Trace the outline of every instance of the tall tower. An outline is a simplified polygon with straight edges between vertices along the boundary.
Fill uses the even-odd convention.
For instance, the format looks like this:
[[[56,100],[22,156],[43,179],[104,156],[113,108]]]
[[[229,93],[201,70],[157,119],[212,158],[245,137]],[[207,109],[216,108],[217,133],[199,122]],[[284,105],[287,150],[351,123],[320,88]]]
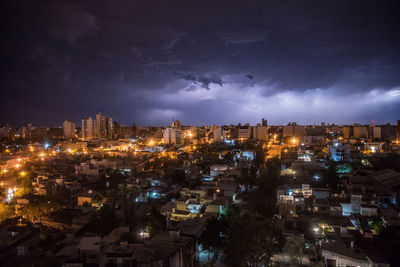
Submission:
[[[396,139],[399,140],[400,140],[400,120],[397,121],[396,134]]]
[[[96,137],[95,126],[95,119],[94,121],[91,117],[87,117],[82,120],[82,139],[85,140],[90,140]]]
[[[268,121],[263,118],[262,121],[262,126],[268,126]]]
[[[171,127],[173,128],[177,128],[180,129],[181,127],[181,122],[178,120],[173,120]]]
[[[100,111],[96,116],[96,136],[99,138],[104,138],[108,139],[112,138],[112,118],[102,114]]]
[[[75,122],[69,120],[65,120],[63,124],[63,134],[65,139],[71,139],[75,137]]]

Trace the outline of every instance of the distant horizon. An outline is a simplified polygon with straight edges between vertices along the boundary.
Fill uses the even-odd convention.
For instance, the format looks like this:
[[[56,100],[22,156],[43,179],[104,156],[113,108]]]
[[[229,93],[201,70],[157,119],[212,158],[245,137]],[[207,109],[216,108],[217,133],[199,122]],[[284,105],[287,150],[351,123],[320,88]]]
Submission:
[[[387,122],[376,122],[372,123],[371,121],[367,122],[362,122],[342,123],[322,121],[318,123],[304,123],[295,121],[291,121],[283,124],[272,123],[268,120],[266,121],[268,122],[267,126],[286,126],[290,123],[295,123],[300,126],[321,126],[321,123],[325,123],[325,126],[329,125],[346,126],[353,126],[354,124],[358,124],[362,126],[369,125],[373,124],[377,126],[387,125],[389,124],[393,126],[397,126],[397,121]],[[95,120],[95,116],[86,116],[79,120],[74,120],[69,118],[61,121],[60,125],[51,125],[37,124],[30,122],[24,124],[14,125],[10,123],[6,123],[0,124],[0,127],[4,127],[8,124],[10,127],[17,128],[21,128],[26,126],[31,123],[32,126],[48,128],[62,128],[64,120],[69,120],[75,123],[76,127],[81,127],[81,122],[83,118],[87,117],[91,117]],[[187,124],[181,120],[182,126],[189,127],[197,127],[214,126],[212,125],[221,126],[237,126],[239,123],[243,126],[248,123],[252,126],[256,126],[257,124],[261,124],[261,119],[257,122],[244,122],[216,124],[215,123],[209,124]],[[172,120],[166,124],[148,124],[146,125],[134,123],[125,123],[112,119],[125,127],[129,127],[134,124],[138,127],[167,127],[171,126]],[[104,116],[108,114],[103,113]],[[179,120],[178,118],[174,120]]]

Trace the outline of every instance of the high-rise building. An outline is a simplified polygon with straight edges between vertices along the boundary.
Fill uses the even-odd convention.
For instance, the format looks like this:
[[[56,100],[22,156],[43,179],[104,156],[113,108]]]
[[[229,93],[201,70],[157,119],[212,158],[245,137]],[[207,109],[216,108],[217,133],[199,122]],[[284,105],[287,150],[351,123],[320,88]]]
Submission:
[[[63,132],[64,138],[68,140],[74,138],[75,136],[75,122],[69,120],[65,120],[63,124]]]
[[[399,140],[400,140],[400,120],[397,121],[396,134],[396,139]]]
[[[112,124],[113,124],[112,131],[112,138],[115,139],[120,139],[127,138],[128,136],[127,132],[127,128],[119,123],[115,121],[113,121]]]
[[[381,139],[381,128],[377,126],[373,125],[375,124],[370,124],[368,128],[368,137],[371,139]]]
[[[180,129],[181,127],[181,122],[178,120],[173,120],[171,127],[173,128],[177,128]]]
[[[348,139],[352,136],[351,129],[352,131],[351,127],[347,126],[344,126],[342,130],[343,136],[345,139]]]
[[[380,126],[381,130],[381,134],[382,138],[386,138],[392,139],[396,138],[396,134],[397,126],[395,125],[390,125],[388,122],[388,124]]]
[[[113,124],[112,123],[112,118],[105,115],[104,116],[101,112],[96,115],[96,135],[98,138],[102,138],[111,139],[112,137],[112,132],[113,134],[112,128]]]
[[[226,132],[222,127],[218,126],[213,130],[213,142],[224,142],[226,138]]]
[[[238,133],[238,138],[241,140],[246,140],[250,138],[251,136],[251,126],[239,126]]]
[[[368,137],[368,132],[366,127],[362,126],[353,126],[353,130],[354,138],[364,138]]]
[[[96,137],[96,124],[94,119],[90,117],[87,117],[82,120],[82,139],[85,140],[90,140]]]
[[[267,127],[265,126],[255,126],[253,127],[252,128],[252,138],[256,140],[267,140]]]
[[[268,126],[268,121],[263,118],[262,121],[262,126],[266,126],[264,127]]]
[[[283,134],[283,137],[291,136],[292,137],[301,137],[305,135],[306,135],[306,127],[298,125],[295,123],[290,123],[289,125],[285,126],[284,125],[282,130]]]
[[[163,143],[166,144],[175,144],[180,143],[180,131],[179,129],[170,127],[171,128],[168,128],[164,129],[163,134]]]

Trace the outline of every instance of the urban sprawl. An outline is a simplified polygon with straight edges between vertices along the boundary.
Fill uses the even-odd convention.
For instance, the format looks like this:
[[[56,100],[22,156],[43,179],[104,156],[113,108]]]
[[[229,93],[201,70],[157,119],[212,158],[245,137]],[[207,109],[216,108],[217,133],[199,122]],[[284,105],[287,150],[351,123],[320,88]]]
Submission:
[[[245,124],[217,126],[187,126],[175,119],[168,127],[154,127],[124,126],[99,112],[94,118],[86,117],[78,124],[66,119],[61,127],[48,128],[30,125],[17,128],[8,125],[0,128],[0,263],[6,266],[117,266],[132,267],[175,266],[180,267],[205,266],[395,266],[400,239],[400,119],[397,124],[339,125],[324,123],[317,125],[299,125],[293,122],[283,126],[270,126],[263,118],[258,125]]]

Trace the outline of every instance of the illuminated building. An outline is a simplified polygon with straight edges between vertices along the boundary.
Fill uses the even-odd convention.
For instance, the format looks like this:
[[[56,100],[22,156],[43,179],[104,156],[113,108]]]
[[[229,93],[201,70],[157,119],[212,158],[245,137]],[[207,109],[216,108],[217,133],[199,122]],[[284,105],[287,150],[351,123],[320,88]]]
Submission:
[[[96,136],[99,138],[111,139],[113,131],[112,130],[113,123],[112,122],[112,118],[102,114],[100,111],[96,116]]]
[[[176,128],[165,128],[163,132],[163,140],[164,144],[175,144],[180,143],[180,130]]]
[[[73,122],[69,120],[65,120],[63,124],[63,134],[65,139],[71,139],[75,137],[75,122]]]
[[[349,139],[352,135],[352,131],[351,131],[352,129],[348,126],[344,126],[342,130],[343,136],[345,139]]]
[[[249,126],[239,126],[238,133],[238,138],[241,140],[246,140],[250,138],[251,136],[251,127]]]
[[[85,140],[90,140],[96,137],[95,126],[95,119],[94,121],[91,117],[87,117],[82,120],[82,139]]]
[[[349,145],[338,142],[338,140],[334,140],[333,142],[329,144],[328,148],[329,156],[333,161],[351,161],[350,149]]]
[[[213,142],[224,142],[224,141],[226,138],[226,131],[222,129],[224,128],[218,126],[218,127],[215,128],[213,132]]]
[[[381,139],[381,128],[374,125],[375,124],[370,124],[372,125],[369,125],[368,130],[368,137],[371,139]]]
[[[354,138],[364,138],[368,137],[367,130],[367,128],[363,126],[353,126],[353,132]]]
[[[258,126],[260,125],[252,127],[252,135],[253,139],[258,140],[267,140],[267,127],[265,126]]]
[[[397,121],[396,132],[396,139],[399,140],[400,140],[400,120]]]
[[[292,138],[293,136],[300,137],[306,135],[306,127],[297,125],[295,122],[290,124],[286,126],[283,126],[282,130],[283,134],[283,137],[291,136]]]
[[[173,120],[173,121],[171,125],[172,128],[176,128],[180,129],[181,127],[181,122],[178,120]]]

